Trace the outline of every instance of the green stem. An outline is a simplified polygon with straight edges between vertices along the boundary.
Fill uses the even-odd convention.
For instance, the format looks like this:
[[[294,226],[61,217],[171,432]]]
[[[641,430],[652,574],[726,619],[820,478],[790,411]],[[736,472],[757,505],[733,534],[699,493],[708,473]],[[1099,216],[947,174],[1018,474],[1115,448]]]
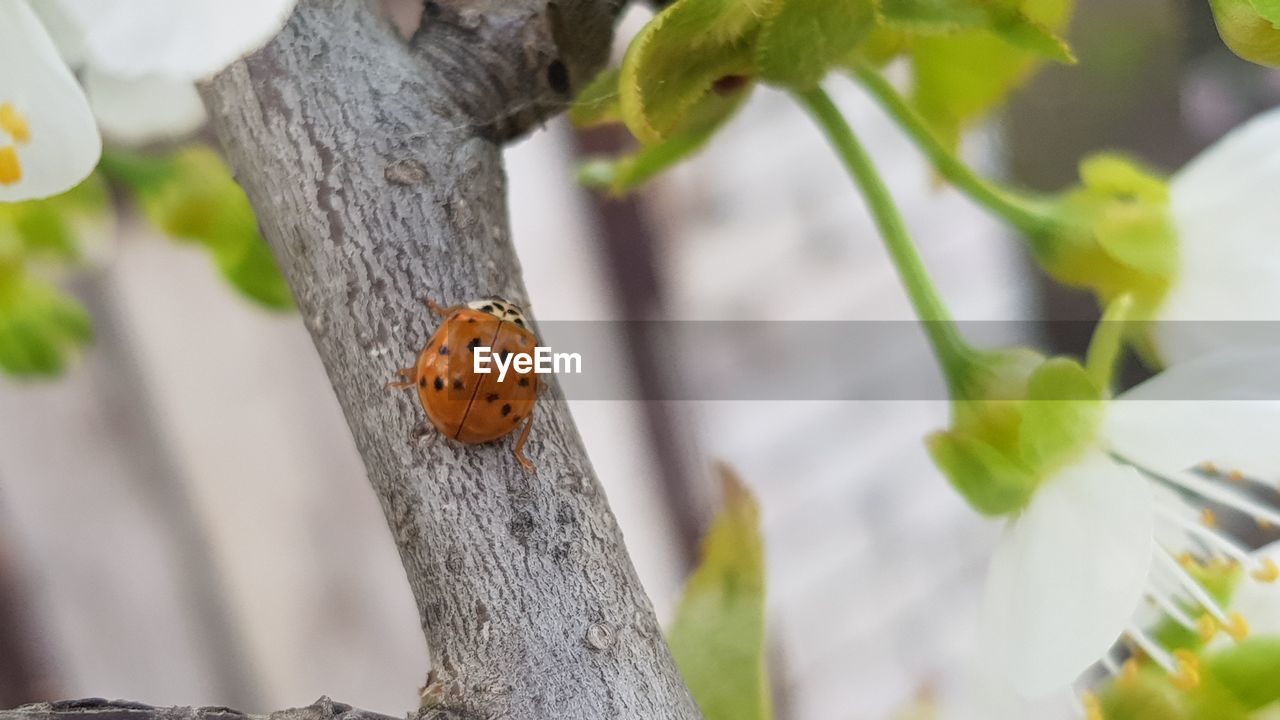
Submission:
[[[1037,240],[1054,231],[1060,223],[1034,199],[1002,187],[993,181],[976,174],[970,166],[961,160],[937,138],[925,120],[893,87],[881,74],[863,65],[854,68],[856,77],[883,108],[913,140],[941,175],[975,201],[1017,228],[1031,239]]]
[[[977,352],[965,342],[934,286],[886,186],[849,125],[826,93],[820,87],[797,95],[801,103],[815,118],[861,191],[918,316],[922,320],[928,337],[950,387],[956,391],[977,358]]]

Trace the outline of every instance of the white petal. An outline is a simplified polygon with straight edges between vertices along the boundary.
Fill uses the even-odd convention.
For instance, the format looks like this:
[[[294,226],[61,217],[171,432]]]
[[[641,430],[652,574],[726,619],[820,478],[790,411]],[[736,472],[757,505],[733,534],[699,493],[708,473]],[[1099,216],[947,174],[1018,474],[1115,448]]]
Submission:
[[[178,139],[193,133],[203,125],[207,118],[204,107],[194,85],[189,81],[159,76],[152,76],[136,79],[125,79],[103,73],[91,67],[84,73],[84,88],[103,134],[110,140],[128,145],[140,145],[155,141]]]
[[[38,19],[24,0],[0,0],[0,68],[6,68],[0,75],[0,106],[9,105],[21,116],[29,130],[29,139],[23,142],[0,129],[0,147],[16,150],[21,176],[16,182],[0,183],[0,202],[18,201],[55,195],[75,186],[93,170],[101,153],[101,140],[85,96]]]
[[[85,52],[83,41],[83,33],[75,22],[66,13],[57,0],[37,0],[32,7],[57,47],[64,61],[72,68],[78,68],[84,62]]]
[[[1151,564],[1153,520],[1152,499],[1149,483],[1136,472],[1094,451],[1046,481],[1020,516],[1011,521],[993,557],[987,581],[981,624],[997,665],[1011,681],[1013,688],[1028,698],[1041,697],[1071,683],[1117,640],[1139,603]]]
[[[60,0],[86,34],[85,41],[91,64],[106,72],[123,77],[139,77],[160,74],[192,81],[213,75],[242,56],[259,48],[277,33],[291,13],[296,0]]]
[[[1226,470],[1240,470],[1255,478],[1269,481],[1280,479],[1280,442],[1275,441],[1280,423],[1280,351],[1219,353],[1170,368],[1110,402],[1104,435],[1115,452],[1140,465],[1164,474],[1187,470],[1209,461]]]
[[[1177,174],[1171,184],[1171,209],[1179,243],[1179,269],[1175,283],[1156,316],[1160,323],[1154,329],[1157,348],[1165,364],[1172,365],[1216,349],[1251,347],[1280,347],[1280,323],[1250,324],[1223,321],[1280,321],[1280,202],[1276,202],[1274,189],[1280,185],[1280,109],[1265,112],[1227,135]]]

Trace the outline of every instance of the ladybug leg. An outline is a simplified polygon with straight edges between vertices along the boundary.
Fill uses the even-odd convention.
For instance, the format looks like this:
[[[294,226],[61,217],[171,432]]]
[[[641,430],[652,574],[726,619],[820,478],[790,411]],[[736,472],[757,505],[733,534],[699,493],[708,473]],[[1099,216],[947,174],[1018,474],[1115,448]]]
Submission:
[[[405,380],[391,381],[384,386],[387,389],[401,390],[410,388],[415,385],[417,378],[417,367],[399,369],[397,374]]]
[[[530,417],[526,420],[524,428],[517,440],[514,449],[514,454],[517,460],[527,471],[536,472],[534,465],[523,453],[523,448],[528,439],[532,425],[532,413],[530,413]]]
[[[429,298],[422,299],[429,311],[443,318],[448,317],[458,310],[463,309],[463,306],[458,305],[447,307],[442,307]]]

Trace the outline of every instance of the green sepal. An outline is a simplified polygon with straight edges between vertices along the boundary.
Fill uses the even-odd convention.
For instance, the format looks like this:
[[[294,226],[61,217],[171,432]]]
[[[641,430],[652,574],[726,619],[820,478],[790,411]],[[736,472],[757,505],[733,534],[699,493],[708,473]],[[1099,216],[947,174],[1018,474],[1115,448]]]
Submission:
[[[567,113],[570,121],[577,127],[589,127],[605,124],[622,122],[622,113],[620,101],[619,84],[621,73],[620,66],[602,70],[578,95]]]
[[[833,68],[845,60],[874,25],[874,14],[871,0],[775,0],[763,20],[756,42],[755,59],[760,77],[766,82],[796,90],[805,90],[813,87]]]
[[[619,77],[620,104],[623,120],[633,135],[647,145],[656,143],[668,137],[682,125],[688,112],[713,89],[716,83],[730,77],[750,77],[753,73],[754,36],[758,30],[757,16],[750,12],[761,0],[678,0],[652,19],[630,43]]]
[[[81,259],[86,234],[104,231],[114,216],[106,186],[99,174],[94,173],[70,190],[53,197],[16,203],[0,203],[0,260],[21,258],[27,261],[45,260],[71,262]]]
[[[927,448],[933,460],[959,494],[979,513],[989,516],[1003,516],[1023,508],[1029,501],[1038,484],[1038,479],[1030,470],[997,449],[974,437],[953,431],[932,433],[926,440]]]
[[[101,168],[111,178],[129,189],[149,221],[170,237],[195,243],[207,249],[225,278],[244,295],[269,309],[282,310],[293,308],[292,297],[286,282],[259,232],[255,215],[246,197],[219,156],[207,147],[191,146],[171,154],[146,155],[113,150],[104,153]]]
[[[1195,688],[1185,689],[1175,686],[1170,677],[1162,668],[1147,662],[1135,677],[1113,679],[1101,694],[1100,707],[1104,718],[1122,720],[1249,720],[1250,712],[1236,697],[1231,690],[1202,666],[1200,683]]]
[[[58,375],[64,371],[70,355],[84,346],[93,338],[90,318],[81,304],[52,285],[29,275],[19,263],[0,261],[0,370],[16,376],[47,377]]]
[[[1258,15],[1277,28],[1280,28],[1280,0],[1249,0],[1250,5]]]
[[[1234,646],[1210,654],[1203,666],[1205,670],[1225,687],[1244,708],[1254,711],[1280,701],[1280,643],[1280,636],[1252,636]]]
[[[1209,0],[1218,31],[1225,44],[1238,56],[1253,63],[1265,66],[1280,66],[1280,3],[1275,0]]]
[[[1178,239],[1170,211],[1168,186],[1164,180],[1132,160],[1112,154],[1099,154],[1086,159],[1080,164],[1081,186],[1060,195],[1054,207],[1062,232],[1041,237],[1032,246],[1038,262],[1059,282],[1092,290],[1105,305],[1124,295],[1132,296],[1132,326],[1129,338],[1132,345],[1141,352],[1146,344],[1142,329],[1169,289],[1178,271]]]
[[[765,651],[765,580],[764,553],[758,506],[746,486],[726,467],[720,467],[725,502],[704,540],[701,561],[687,584],[668,637],[669,648],[705,720],[769,720],[772,716]]]
[[[1075,361],[1067,358],[1052,358],[1041,365],[1029,379],[1027,399],[1023,406],[1019,448],[1023,462],[1043,477],[1077,456],[1096,439],[1099,433],[1104,412],[1103,394],[1094,384],[1085,368]]]
[[[700,151],[719,129],[736,111],[750,94],[751,88],[749,84],[726,95],[712,93],[702,100],[688,115],[682,127],[660,142],[642,147],[634,153],[617,158],[589,158],[579,169],[577,178],[582,185],[606,189],[614,195],[624,195],[670,167]]]

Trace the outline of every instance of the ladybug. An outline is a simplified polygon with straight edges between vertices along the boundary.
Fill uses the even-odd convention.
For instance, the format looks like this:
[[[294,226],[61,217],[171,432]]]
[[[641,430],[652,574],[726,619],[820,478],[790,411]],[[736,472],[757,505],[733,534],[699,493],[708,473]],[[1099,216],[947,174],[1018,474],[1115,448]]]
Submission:
[[[529,435],[539,379],[535,371],[517,372],[513,363],[500,383],[496,359],[516,353],[533,354],[537,342],[520,307],[502,298],[489,298],[443,309],[430,300],[425,301],[428,308],[445,319],[418,356],[415,366],[398,371],[404,381],[390,383],[389,387],[400,389],[416,387],[422,406],[433,425],[448,437],[469,444],[486,443],[505,437],[523,421],[524,427],[514,447],[515,457],[526,470],[533,471],[533,465],[522,452]],[[477,348],[487,348],[491,351],[488,374],[475,372],[474,357]]]

